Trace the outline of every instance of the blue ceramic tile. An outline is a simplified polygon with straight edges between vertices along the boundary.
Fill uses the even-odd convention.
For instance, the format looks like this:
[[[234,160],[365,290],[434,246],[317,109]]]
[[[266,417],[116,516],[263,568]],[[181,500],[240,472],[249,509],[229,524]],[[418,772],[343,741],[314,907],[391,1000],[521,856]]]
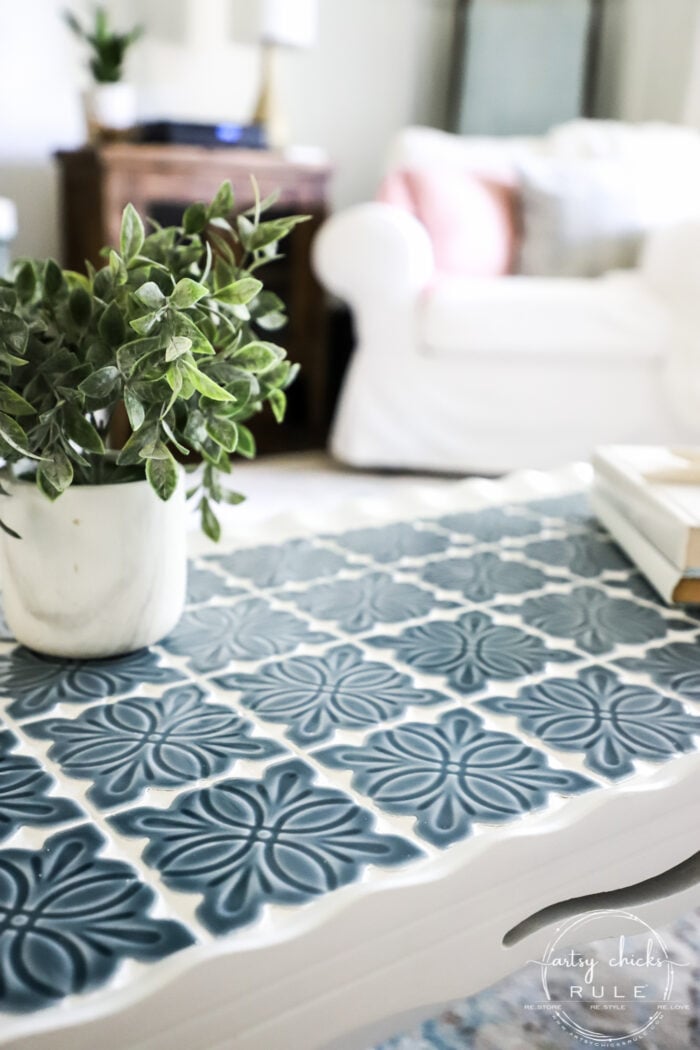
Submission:
[[[86,815],[74,801],[50,795],[50,790],[55,786],[52,777],[44,771],[38,760],[33,757],[11,753],[18,743],[12,732],[0,730],[0,840],[4,839],[21,826],[50,826],[59,824]]]
[[[190,565],[188,570],[187,597],[188,604],[201,604],[209,601],[214,598],[227,597],[233,597],[244,593],[243,588],[230,586],[227,580],[213,572]]]
[[[240,702],[265,720],[289,725],[288,738],[303,746],[328,740],[336,728],[356,729],[374,725],[400,715],[408,705],[426,705],[446,702],[446,697],[434,691],[417,688],[409,677],[384,664],[367,659],[359,649],[348,644],[329,650],[320,656],[297,657],[282,661],[265,663],[256,673],[230,675],[214,680],[223,688],[241,691]]]
[[[274,742],[250,738],[251,725],[226,706],[206,703],[204,690],[192,684],[172,688],[159,698],[133,697],[108,705],[91,708],[75,719],[49,719],[28,726],[30,736],[53,741],[48,756],[57,762],[68,776],[91,780],[93,784],[87,795],[100,807],[111,807],[135,800],[149,787],[174,788],[227,771],[239,759],[262,759],[284,750]]]
[[[523,552],[529,557],[546,565],[562,567],[580,576],[591,578],[599,576],[607,570],[629,570],[631,563],[615,544],[601,536],[587,534],[570,536],[565,539],[553,539],[536,541],[527,545]]]
[[[289,582],[303,582],[332,575],[348,566],[347,559],[336,553],[316,545],[309,540],[297,539],[274,545],[267,545],[238,551],[226,556],[217,556],[212,559],[234,577],[249,581],[260,588],[277,587]]]
[[[567,522],[597,525],[588,496],[584,493],[580,492],[558,497],[550,497],[531,501],[518,505],[518,509],[526,509],[532,512],[538,517],[545,516],[551,518],[557,518]]]
[[[0,694],[11,701],[7,710],[12,717],[22,719],[47,712],[60,702],[83,703],[124,693],[147,683],[164,684],[182,680],[184,676],[172,668],[161,666],[156,651],[144,650],[118,658],[99,660],[64,660],[40,656],[22,647],[0,656]]]
[[[411,583],[398,582],[385,573],[373,573],[354,580],[341,580],[316,585],[302,592],[294,592],[284,596],[301,609],[319,620],[333,622],[346,632],[360,632],[370,630],[378,624],[396,623],[428,615],[434,608],[456,608],[455,603],[438,600],[429,592]]]
[[[186,612],[179,624],[162,644],[169,652],[188,658],[191,668],[203,672],[222,670],[233,660],[255,660],[268,656],[290,652],[303,643],[313,644],[332,640],[330,635],[310,629],[305,622],[290,613],[275,610],[263,599],[243,599],[230,606],[213,606],[200,608]]]
[[[427,565],[421,571],[421,578],[430,584],[446,590],[458,591],[472,601],[488,601],[500,595],[518,594],[542,588],[550,579],[542,571],[518,562],[505,560],[492,553],[480,553],[468,557],[452,558]]]
[[[634,601],[615,597],[597,588],[581,586],[561,594],[549,594],[525,600],[521,606],[505,606],[504,610],[518,615],[528,624],[554,636],[568,639],[587,652],[597,655],[609,652],[618,644],[638,644],[664,637],[671,627],[689,627],[680,620],[668,621],[656,609],[640,605]]]
[[[627,658],[616,661],[616,666],[634,671],[643,672],[651,676],[654,682],[662,688],[671,688],[681,695],[694,701],[700,701],[700,639],[692,642],[679,642],[649,649],[642,658]]]
[[[159,870],[164,883],[172,889],[203,896],[196,914],[211,932],[222,933],[253,921],[265,903],[297,906],[358,879],[367,864],[395,866],[414,859],[421,852],[407,840],[373,831],[373,816],[340,791],[315,785],[313,772],[301,761],[296,759],[270,768],[262,780],[229,780],[179,797],[168,810],[139,809],[118,815],[111,821],[121,832],[149,839],[143,855],[146,862]]]
[[[67,995],[88,991],[107,982],[125,958],[154,961],[189,945],[193,939],[187,930],[176,921],[153,919],[147,913],[154,899],[153,891],[139,881],[136,873],[126,863],[97,856],[104,843],[101,833],[91,825],[54,835],[40,851],[9,849],[0,851],[0,1008],[9,1011],[24,1011],[51,1005]]]
[[[480,542],[496,542],[506,538],[515,538],[538,534],[543,526],[532,517],[516,512],[509,513],[499,508],[487,508],[480,511],[455,513],[438,518],[440,524],[452,532],[471,537]]]
[[[416,832],[434,845],[444,847],[471,834],[473,822],[503,823],[546,804],[548,793],[570,794],[584,791],[594,786],[588,779],[573,772],[550,768],[544,754],[510,735],[485,729],[480,718],[467,710],[453,710],[444,714],[437,725],[407,723],[372,734],[362,747],[340,745],[317,752],[316,756],[331,767],[353,769],[353,787],[370,796],[380,807],[390,813],[416,817]]]
[[[522,728],[560,750],[583,753],[587,768],[613,779],[634,773],[634,759],[657,762],[666,760],[676,754],[693,750],[693,735],[700,736],[700,719],[687,715],[680,703],[643,686],[625,684],[612,672],[602,667],[591,667],[580,672],[575,679],[554,679],[523,689],[516,698],[497,697],[481,701],[480,706],[496,713],[516,716]]]
[[[367,638],[367,642],[375,646],[392,650],[400,660],[425,673],[445,676],[450,686],[463,693],[473,693],[485,687],[490,680],[510,680],[541,671],[551,662],[568,662],[577,658],[569,652],[552,648],[539,638],[515,627],[498,625],[485,613],[471,611],[455,621],[434,621],[407,629],[397,636],[379,636]]]
[[[408,523],[395,523],[395,524],[351,530],[334,537],[335,543],[358,554],[370,556],[375,561],[384,564],[396,562],[404,558],[415,558],[442,552],[450,546],[448,538],[435,532],[420,530]]]

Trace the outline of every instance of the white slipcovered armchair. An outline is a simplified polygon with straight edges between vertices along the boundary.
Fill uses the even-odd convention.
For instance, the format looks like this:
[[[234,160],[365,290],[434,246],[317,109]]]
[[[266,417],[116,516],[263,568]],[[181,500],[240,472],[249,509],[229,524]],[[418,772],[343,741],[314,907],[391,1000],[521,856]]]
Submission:
[[[587,458],[595,444],[611,442],[665,443],[692,440],[700,401],[683,414],[682,394],[690,389],[695,333],[700,337],[700,227],[692,221],[700,216],[700,135],[681,129],[652,126],[634,128],[609,122],[575,122],[540,140],[470,140],[427,129],[407,129],[391,150],[389,167],[434,163],[460,165],[476,153],[494,166],[532,152],[576,156],[636,150],[640,165],[648,164],[662,203],[653,217],[639,268],[587,279],[513,276],[485,279],[447,277],[436,273],[431,240],[423,225],[407,211],[378,202],[356,206],[329,219],[313,247],[316,271],[324,286],[347,302],[355,314],[357,344],[344,385],[332,434],[332,452],[352,465],[494,474],[521,467],[547,468],[568,460]]]

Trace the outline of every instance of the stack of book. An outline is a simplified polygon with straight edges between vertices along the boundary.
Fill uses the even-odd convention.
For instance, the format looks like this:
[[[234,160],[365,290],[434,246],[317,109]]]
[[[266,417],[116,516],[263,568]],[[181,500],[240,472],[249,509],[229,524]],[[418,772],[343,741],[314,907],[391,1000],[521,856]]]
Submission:
[[[594,481],[591,498],[594,511],[602,523],[665,601],[679,604],[700,603],[700,448],[685,449],[639,446],[608,446],[597,449],[593,459]]]

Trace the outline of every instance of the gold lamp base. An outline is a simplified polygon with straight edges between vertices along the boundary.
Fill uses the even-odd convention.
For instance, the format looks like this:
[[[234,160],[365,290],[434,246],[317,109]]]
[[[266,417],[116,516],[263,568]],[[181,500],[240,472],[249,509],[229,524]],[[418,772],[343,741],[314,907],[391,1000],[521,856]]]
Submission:
[[[278,49],[274,44],[264,43],[262,49],[262,60],[261,83],[259,95],[253,116],[253,122],[260,125],[264,128],[269,146],[274,149],[281,149],[289,145],[289,135],[288,126],[283,111],[278,102]]]

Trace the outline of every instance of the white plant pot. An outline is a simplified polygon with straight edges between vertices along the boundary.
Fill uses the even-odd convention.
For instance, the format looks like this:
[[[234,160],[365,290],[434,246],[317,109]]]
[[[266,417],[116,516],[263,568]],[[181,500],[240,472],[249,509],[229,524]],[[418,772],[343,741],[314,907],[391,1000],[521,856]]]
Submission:
[[[84,92],[83,98],[89,139],[93,141],[105,133],[123,133],[132,128],[136,122],[137,112],[137,98],[135,90],[132,85],[122,82],[115,83],[96,84]]]
[[[68,658],[100,658],[126,653],[158,642],[176,625],[184,608],[187,575],[185,485],[182,475],[176,492],[168,502],[160,501],[146,481],[96,486],[72,486],[52,504],[31,482],[3,482],[11,496],[2,498],[1,518],[23,538],[17,539],[0,532],[0,575],[5,615],[10,630],[21,644],[41,653]]]

